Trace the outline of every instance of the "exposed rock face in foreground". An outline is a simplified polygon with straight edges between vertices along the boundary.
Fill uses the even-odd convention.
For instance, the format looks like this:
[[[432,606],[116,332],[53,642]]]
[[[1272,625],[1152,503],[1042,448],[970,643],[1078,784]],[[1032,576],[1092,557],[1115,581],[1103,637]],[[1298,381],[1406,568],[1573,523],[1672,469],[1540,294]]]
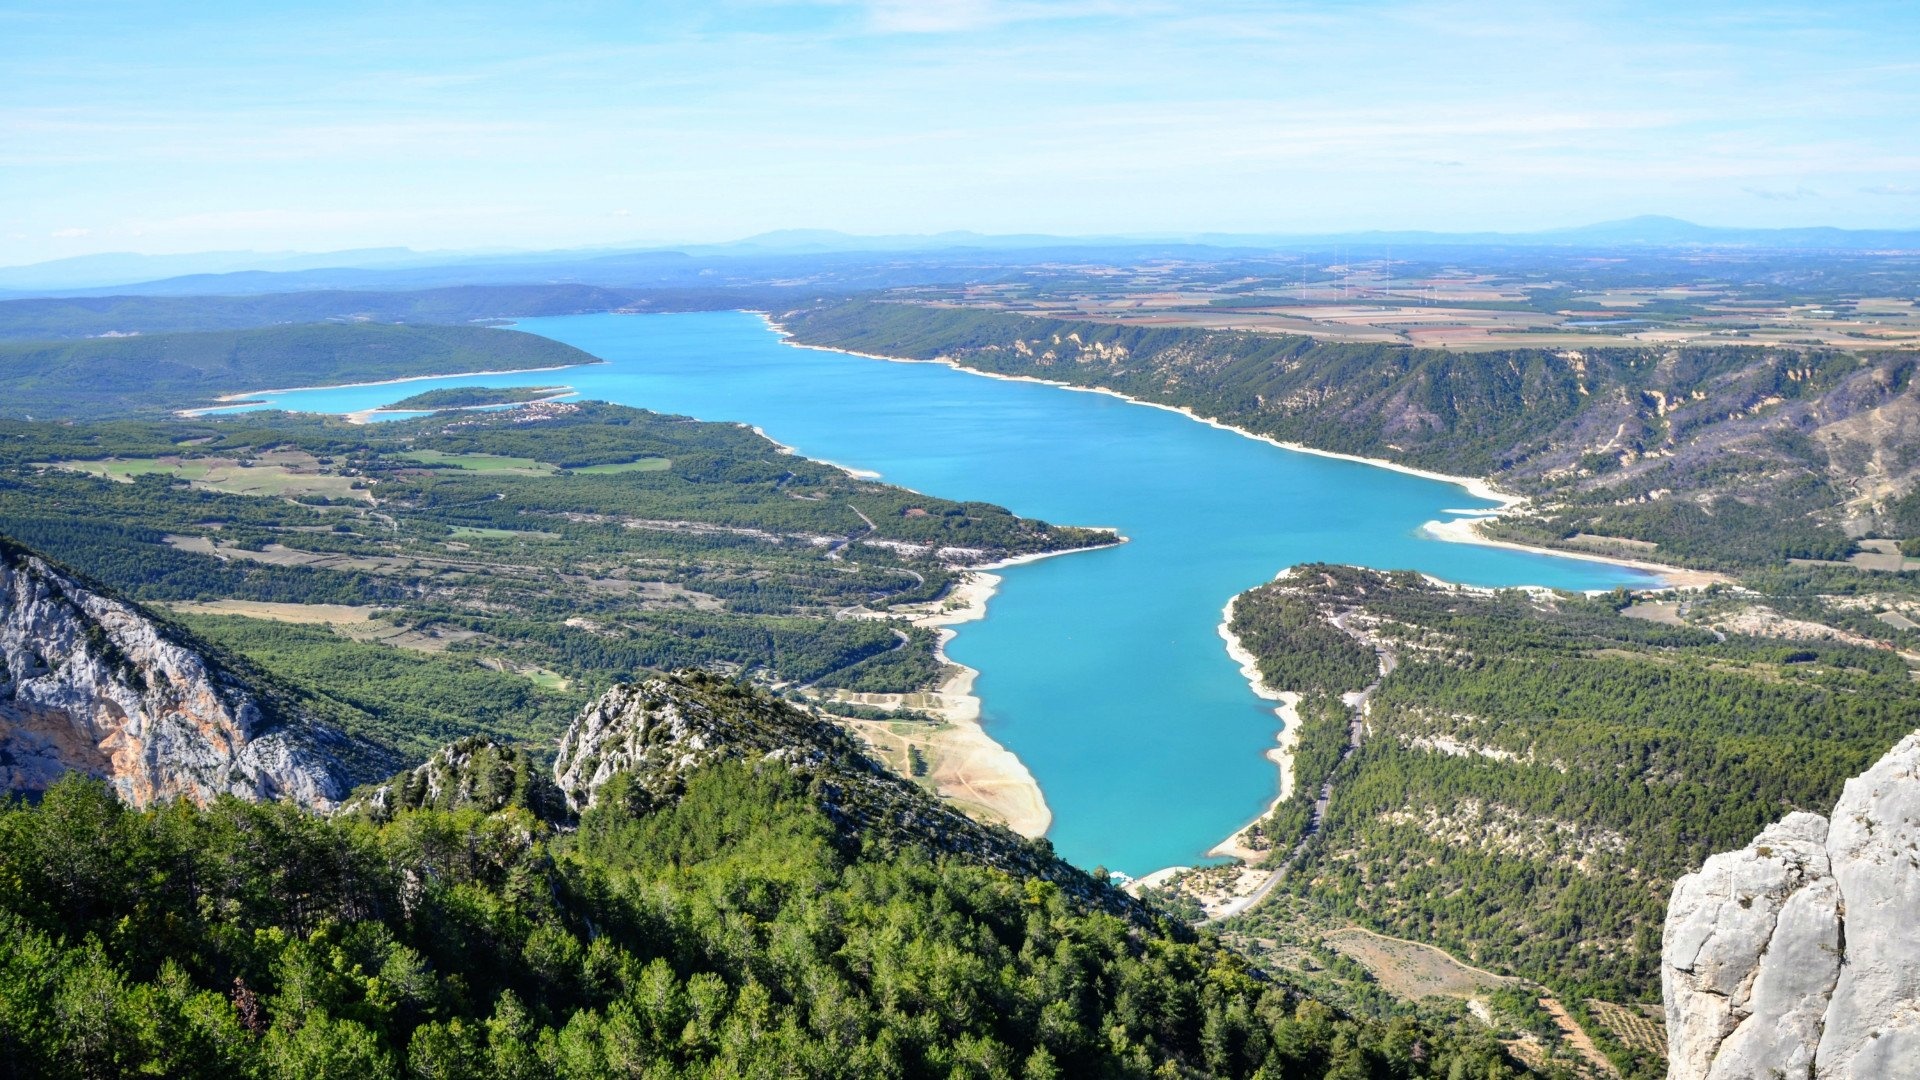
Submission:
[[[1845,788],[1830,820],[1798,812],[1767,828],[1746,849],[1710,857],[1700,871],[1675,883],[1664,933],[1662,974],[1669,1040],[1670,1077],[1676,1080],[1712,1080],[1779,1076],[1829,1078],[1920,1078],[1920,732],[1915,732]]]
[[[105,779],[124,802],[137,807],[181,796],[203,804],[222,792],[253,800],[284,798],[312,807],[329,807],[348,790],[338,762],[325,748],[343,738],[314,724],[275,728],[257,695],[136,607],[103,594],[24,549],[0,539],[0,780],[10,792],[41,792],[67,770],[76,770]]]
[[[553,775],[571,808],[585,811],[614,776],[627,775],[627,798],[655,804],[677,800],[691,773],[718,761],[733,760],[788,769],[806,778],[811,792],[848,842],[914,847],[1053,882],[1066,891],[1117,912],[1138,916],[1142,910],[1128,897],[1053,856],[1045,841],[1029,841],[1000,826],[979,823],[871,760],[856,741],[834,725],[760,691],[693,670],[613,688],[585,709],[563,736]]]

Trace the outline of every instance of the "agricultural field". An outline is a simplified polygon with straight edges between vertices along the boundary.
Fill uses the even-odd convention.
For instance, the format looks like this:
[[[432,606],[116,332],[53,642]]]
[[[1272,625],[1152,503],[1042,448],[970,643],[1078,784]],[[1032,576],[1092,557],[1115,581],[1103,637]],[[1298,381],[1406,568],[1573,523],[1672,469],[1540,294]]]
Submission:
[[[482,453],[451,453],[434,450],[415,450],[398,455],[404,459],[432,466],[439,466],[475,472],[527,475],[550,475],[559,471],[557,466],[529,458],[505,456]]]
[[[255,458],[158,456],[154,457],[64,461],[42,465],[91,474],[122,483],[132,483],[135,477],[155,475],[186,481],[195,487],[228,494],[283,497],[314,496],[372,501],[362,482],[330,471],[313,455],[297,451],[270,452]]]
[[[0,531],[48,551],[103,584],[158,607],[243,656],[315,687],[351,685],[366,737],[414,757],[464,733],[549,737],[584,695],[640,673],[697,665],[791,691],[917,694],[946,678],[934,636],[891,610],[941,597],[966,571],[939,552],[976,551],[979,559],[1112,542],[1109,533],[1049,526],[979,504],[958,504],[860,479],[789,453],[739,425],[695,423],[616,406],[551,403],[515,416],[485,413],[364,425],[274,413],[160,422],[44,423],[0,420]],[[488,696],[524,705],[521,727],[484,705]],[[389,671],[395,697],[387,702],[374,671]],[[473,707],[474,724],[462,728],[454,702]]]
[[[1774,267],[1768,280],[1741,275],[1743,265],[1764,261],[1723,255],[1706,275],[1697,261],[1655,259],[1630,271],[1607,260],[1545,257],[1507,260],[1492,252],[1466,253],[1458,261],[1438,260],[1427,253],[1376,250],[1303,252],[1238,263],[1201,261],[1100,269],[1057,267],[1032,272],[1015,281],[988,282],[942,292],[900,290],[932,305],[1007,311],[1063,320],[1303,335],[1330,342],[1392,344],[1468,350],[1742,344],[1865,350],[1920,347],[1920,305],[1903,291],[1912,271],[1901,258],[1859,258],[1855,274],[1840,275],[1840,288],[1812,263]]]
[[[666,458],[652,457],[629,462],[592,465],[573,468],[567,471],[577,475],[600,475],[636,472],[660,472],[671,468],[671,460]]]

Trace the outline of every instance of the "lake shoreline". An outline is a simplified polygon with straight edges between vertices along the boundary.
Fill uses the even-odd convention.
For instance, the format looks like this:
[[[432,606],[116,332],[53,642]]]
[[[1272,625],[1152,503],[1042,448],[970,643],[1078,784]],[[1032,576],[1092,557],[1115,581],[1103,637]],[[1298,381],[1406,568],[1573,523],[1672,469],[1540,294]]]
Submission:
[[[932,694],[938,703],[929,710],[951,729],[935,737],[934,747],[938,752],[929,775],[938,791],[953,802],[982,806],[1014,832],[1031,839],[1046,835],[1054,819],[1043,790],[1022,759],[988,733],[983,723],[982,703],[973,688],[980,671],[953,660],[945,651],[958,625],[983,619],[1003,579],[992,571],[1063,555],[1102,549],[1128,541],[1115,530],[1113,544],[1026,554],[968,568],[965,577],[940,599],[925,605],[896,609],[886,614],[905,617],[913,625],[938,631],[934,657],[952,672]]]
[[[1568,558],[1630,568],[1658,575],[1662,581],[1661,590],[1676,590],[1702,588],[1715,584],[1732,584],[1734,579],[1716,572],[1683,568],[1655,562],[1581,551],[1556,549],[1487,537],[1479,528],[1480,524],[1499,515],[1489,514],[1446,521],[1430,521],[1421,526],[1422,535],[1443,542],[1466,543],[1561,558]]]
[[[732,314],[722,323],[701,322],[701,315],[635,320],[584,317],[576,322],[529,322],[559,340],[569,341],[614,361],[613,371],[594,376],[589,368],[577,368],[576,386],[585,388],[585,396],[655,406],[692,416],[741,417],[773,425],[768,417],[785,417],[793,402],[806,402],[811,411],[797,415],[797,426],[776,426],[796,447],[814,447],[827,455],[824,459],[877,464],[891,470],[895,459],[883,452],[878,458],[865,449],[870,444],[910,455],[898,466],[908,481],[918,481],[917,487],[941,491],[940,483],[953,483],[941,465],[929,473],[918,471],[920,459],[910,447],[893,447],[899,440],[888,431],[914,432],[913,426],[887,425],[891,412],[869,414],[865,408],[846,408],[844,421],[839,400],[824,396],[839,391],[810,391],[802,382],[836,357],[843,361],[853,355],[848,350],[797,345],[765,313],[743,319],[742,314]],[[1552,581],[1569,587],[1591,587],[1620,579],[1634,589],[1648,581],[1640,571],[1603,573],[1588,561],[1584,570],[1581,561],[1557,562],[1550,557],[1529,565],[1524,558],[1505,553],[1497,556],[1467,554],[1457,549],[1451,555],[1441,550],[1441,545],[1427,543],[1415,531],[1426,516],[1451,517],[1455,512],[1438,508],[1462,505],[1445,496],[1445,490],[1491,496],[1476,508],[1462,511],[1467,516],[1490,512],[1520,500],[1472,481],[1332,452],[1296,447],[1196,415],[1192,411],[1131,398],[1129,395],[1104,389],[1060,385],[1037,377],[1000,376],[944,360],[929,361],[861,354],[861,359],[878,359],[889,363],[940,363],[956,372],[1011,382],[1026,382],[1102,394],[1131,404],[1144,404],[1272,447],[1310,454],[1325,459],[1344,460],[1400,473],[1410,479],[1395,484],[1395,477],[1338,467],[1315,466],[1305,459],[1295,459],[1296,465],[1242,442],[1236,450],[1231,439],[1225,441],[1198,428],[1180,429],[1179,421],[1154,421],[1152,415],[1100,406],[1084,398],[1078,407],[1071,401],[1034,393],[1003,394],[976,384],[975,390],[945,381],[929,370],[913,376],[889,377],[883,372],[846,376],[851,385],[885,403],[894,403],[887,390],[898,383],[903,393],[918,398],[916,388],[933,385],[952,395],[952,401],[968,403],[967,410],[948,418],[945,413],[927,419],[929,432],[947,432],[964,449],[996,439],[993,427],[982,427],[979,421],[962,422],[961,416],[999,417],[999,401],[1013,402],[1007,413],[1025,416],[1020,407],[1062,414],[1063,423],[1078,424],[1097,437],[1110,430],[1134,435],[1151,430],[1191,453],[1210,448],[1220,461],[1233,464],[1243,482],[1234,489],[1253,491],[1246,485],[1270,474],[1266,470],[1281,470],[1290,477],[1295,471],[1317,483],[1302,490],[1302,499],[1333,499],[1337,504],[1343,490],[1356,492],[1378,485],[1384,493],[1404,493],[1429,508],[1421,515],[1381,511],[1360,516],[1372,523],[1376,519],[1387,529],[1371,528],[1363,546],[1372,554],[1357,554],[1358,549],[1350,549],[1346,560],[1393,567],[1410,565],[1427,567],[1422,558],[1438,563],[1433,569],[1444,570],[1455,563],[1478,568],[1483,563],[1499,567],[1493,581]],[[1199,841],[1210,835],[1219,839],[1268,804],[1278,786],[1274,782],[1278,761],[1262,767],[1245,755],[1249,746],[1273,761],[1282,748],[1275,743],[1284,740],[1260,740],[1266,744],[1248,743],[1246,700],[1233,690],[1214,711],[1222,713],[1221,723],[1227,723],[1227,714],[1237,711],[1238,722],[1219,730],[1239,733],[1233,740],[1232,759],[1223,761],[1224,752],[1196,734],[1195,743],[1205,744],[1190,752],[1184,746],[1169,747],[1163,759],[1114,761],[1116,768],[1156,770],[1159,775],[1173,768],[1184,769],[1178,791],[1192,791],[1178,808],[1168,807],[1169,815],[1160,826],[1158,813],[1143,816],[1117,806],[1103,817],[1083,815],[1083,807],[1108,805],[1106,790],[1082,773],[1064,774],[1057,789],[1051,774],[1040,804],[1060,813],[1048,831],[1062,851],[1082,855],[1087,866],[1097,862],[1131,868],[1165,866],[1175,862],[1216,862],[1203,854]],[[1277,531],[1271,536],[1271,545],[1257,545],[1250,553],[1223,543],[1218,551],[1209,545],[1220,543],[1221,529],[1234,536],[1235,522],[1217,522],[1218,529],[1187,537],[1195,552],[1204,552],[1220,563],[1233,562],[1231,575],[1218,574],[1210,563],[1206,574],[1136,566],[1130,573],[1087,572],[1089,580],[1098,579],[1103,592],[1083,598],[1095,609],[1106,612],[1109,608],[1176,610],[1216,623],[1225,615],[1204,598],[1209,594],[1223,600],[1267,578],[1273,566],[1327,557],[1313,547],[1316,542],[1289,540],[1289,523],[1262,509],[1263,528]],[[754,386],[774,389],[740,398],[706,387],[707,368],[668,357],[657,376],[646,345],[657,340],[679,347],[684,341],[697,355],[710,339],[726,346],[748,335],[765,343],[746,350],[740,369],[767,380]],[[877,745],[884,742],[886,759],[902,772],[920,772],[920,782],[933,787],[924,765],[934,765],[938,762],[911,760],[906,743],[916,744],[929,760],[943,748],[938,741],[960,734],[945,724],[875,721],[850,724],[870,729]],[[1152,712],[1180,707],[1162,693],[1100,692],[1098,711],[1083,707],[1067,728],[1076,732],[1088,726],[1087,738],[1104,738],[1094,721],[1102,714],[1127,717],[1131,723],[1150,714],[1142,699],[1152,700]],[[1019,757],[1052,767],[1053,756],[1062,740],[1059,728],[1039,732],[1030,758],[1025,741],[1029,737],[1023,714],[1012,708],[1028,699],[1010,697],[1006,705],[996,705],[997,715],[1005,731],[994,728],[995,734],[1007,733],[1012,745],[1020,746]],[[1080,507],[1079,513],[1054,512],[1050,517],[1058,520],[1123,520],[1129,531],[1146,531],[1147,521],[1136,521],[1125,491],[1101,492],[1102,499],[1069,501],[1068,505]],[[912,695],[916,700],[902,707],[933,712],[935,703],[979,708],[971,699],[977,698],[978,681],[969,682],[957,667],[938,675],[939,689],[949,697],[936,698],[929,688]],[[326,403],[338,402],[337,410],[346,410],[384,402],[380,388],[340,394],[288,394],[275,403],[275,407],[335,412]],[[1017,460],[1002,461],[992,451],[977,448],[965,451],[984,455],[981,460],[1008,470],[1005,477],[992,474],[1000,490],[1041,493],[1030,497],[1041,497],[1050,489],[1047,484],[1032,480],[1033,473],[1021,471],[1026,464]],[[1215,669],[1214,677],[1225,674],[1218,667],[1222,645],[1207,645],[1217,635],[1190,636],[1179,643],[1183,670]],[[1032,672],[1017,670],[1005,682],[1035,700],[1046,700],[1057,706],[1063,687],[1032,684]],[[977,658],[983,667],[994,668],[992,685],[999,703],[1002,683],[998,672],[1003,664],[1018,664],[1018,653],[983,652]],[[1138,604],[1124,598],[1133,579],[1143,589],[1148,581],[1159,583],[1160,595],[1139,597]],[[1003,771],[1017,781],[1017,786],[1038,788],[1029,771],[1016,761]],[[1024,627],[1031,616],[1023,604],[994,613]],[[965,733],[982,752],[1010,753],[997,743],[971,731]],[[1079,643],[1069,637],[1063,647],[1086,653],[1086,659],[1095,661],[1094,651],[1084,643],[1094,638],[1081,633]],[[947,600],[958,608],[980,607],[974,597],[949,590]],[[856,438],[842,427],[821,427],[818,417],[832,417],[846,428],[867,428],[871,433]],[[643,379],[661,378],[661,389],[654,390],[651,381],[630,384],[625,379],[628,364]],[[779,344],[815,349],[813,356],[788,353],[783,360]],[[1124,686],[1129,681],[1128,668],[1115,668],[1110,686]],[[1189,579],[1206,582],[1204,587],[1168,591],[1166,587]],[[990,587],[1000,582],[980,581],[966,593],[995,595]],[[968,811],[985,808],[964,793],[954,801]],[[1005,637],[978,631],[983,642],[992,641],[997,649],[1005,645]],[[481,378],[438,377],[445,383],[463,382],[471,385],[487,381]],[[1045,817],[1027,815],[1027,828],[1046,828]],[[1175,535],[1187,536],[1193,526],[1168,523]],[[1058,574],[1079,581],[1081,563]],[[1214,777],[1224,781],[1230,771],[1235,783],[1210,789]],[[951,662],[949,641],[940,641],[942,661]],[[1167,471],[1170,466],[1158,458],[1150,459],[1149,468]],[[1420,481],[1448,485],[1444,490],[1428,492]],[[1172,828],[1175,819],[1192,820],[1198,827]],[[1206,503],[1195,508],[1197,514],[1212,514],[1218,508]],[[1000,497],[1002,504],[1025,506],[1017,497]],[[891,614],[905,617],[913,605],[901,605]],[[972,655],[972,638],[961,642],[963,654]],[[514,383],[542,383],[524,376],[507,380]],[[1099,837],[1096,844],[1081,841],[1082,835]],[[1176,835],[1189,838],[1184,844],[1170,842]],[[652,401],[661,392],[668,407]],[[1206,771],[1192,771],[1201,762],[1208,762]],[[1134,823],[1131,828],[1119,829],[1116,822]],[[984,566],[974,571],[978,577],[987,577]],[[747,401],[758,402],[757,408],[744,408]],[[1053,573],[1032,576],[1053,580]],[[977,711],[966,719],[978,723]],[[1105,565],[1106,561],[1089,560],[1088,564]],[[1396,498],[1381,500],[1389,508]],[[1205,606],[1194,610],[1193,598]],[[920,605],[924,610],[938,607],[938,604]],[[253,391],[254,398],[273,396]],[[1065,612],[1062,617],[1073,619],[1075,613]],[[1178,605],[1169,598],[1183,596]],[[738,425],[752,429],[753,422]],[[995,816],[1019,818],[1019,814]],[[1205,624],[1196,621],[1195,631]]]
[[[1464,515],[1456,520],[1428,522],[1421,534],[1442,542],[1468,543],[1547,556],[1606,564],[1657,575],[1663,589],[1696,588],[1726,579],[1717,575],[1642,560],[1524,545],[1487,537],[1479,531],[1478,524],[1511,513],[1527,503],[1526,497],[1498,489],[1489,478],[1446,474],[1389,461],[1291,443],[1203,416],[1188,407],[1144,400],[1109,388],[1081,386],[1032,376],[1010,375],[971,368],[949,357],[918,359],[883,355],[798,342],[770,312],[754,312],[790,346],[895,363],[935,364],[984,378],[1040,384],[1071,391],[1100,394],[1168,412],[1284,450],[1361,464],[1459,487],[1473,497],[1495,504],[1492,508],[1452,511]],[[1299,740],[1298,694],[1271,689],[1260,676],[1256,659],[1229,628],[1237,595],[1224,606],[1218,630],[1230,658],[1236,662],[1254,695],[1277,704],[1274,711],[1284,725],[1265,755],[1279,770],[1278,793],[1265,812],[1207,850],[1208,857],[1237,859],[1245,865],[1244,877],[1263,878],[1271,873],[1251,865],[1269,853],[1247,846],[1247,832],[1293,793],[1293,754]],[[1192,868],[1177,866],[1161,868],[1136,880],[1134,889],[1170,881]],[[1228,897],[1209,907],[1210,918],[1241,911],[1238,899]]]
[[[1545,556],[1596,562],[1658,575],[1664,589],[1685,589],[1732,581],[1724,575],[1631,558],[1518,543],[1490,538],[1479,532],[1476,524],[1508,514],[1528,503],[1528,497],[1501,490],[1488,478],[1447,474],[1382,459],[1322,449],[1257,433],[1198,413],[1190,408],[1141,399],[1110,388],[1083,386],[1032,376],[1002,374],[969,367],[951,358],[918,359],[883,355],[798,342],[769,312],[753,311],[791,347],[847,354],[893,363],[935,364],[984,378],[1046,385],[1070,391],[1101,394],[1135,404],[1177,413],[1197,422],[1288,451],[1362,464],[1424,479],[1457,485],[1473,496],[1499,505],[1489,509],[1449,511],[1469,516],[1462,520],[1426,523],[1423,532],[1432,539],[1500,548]]]
[[[1292,796],[1295,785],[1293,759],[1300,737],[1299,692],[1272,689],[1265,681],[1258,667],[1258,660],[1231,629],[1234,611],[1239,596],[1234,596],[1222,610],[1222,620],[1217,628],[1229,656],[1239,667],[1241,674],[1254,694],[1262,699],[1278,703],[1273,711],[1283,725],[1275,737],[1276,744],[1264,755],[1277,766],[1279,775],[1277,794],[1265,811],[1209,850],[1208,856],[1237,858],[1249,863],[1264,857],[1268,852],[1263,849],[1254,849],[1247,844],[1247,833],[1276,810],[1280,804]]]
[[[849,466],[823,458],[810,458],[806,459],[833,467],[856,479],[871,480],[882,479],[879,472]],[[797,449],[775,439],[758,426],[742,423],[757,435],[773,445],[779,453],[800,457],[807,457]]]
[[[596,358],[589,362],[563,365],[503,370],[486,370],[409,376],[390,379],[324,385],[274,388],[240,391],[216,396],[216,405],[177,410],[174,415],[191,418],[251,405],[266,405],[266,402],[250,400],[268,395],[393,385],[430,380],[475,377],[507,376],[554,371],[563,371],[608,364],[608,360]]]
[[[1136,897],[1148,889],[1178,886],[1200,904],[1208,922],[1241,914],[1259,900],[1278,871],[1258,865],[1272,851],[1251,846],[1247,835],[1295,792],[1293,758],[1300,737],[1299,692],[1270,688],[1259,671],[1258,660],[1231,629],[1237,595],[1223,607],[1218,632],[1252,692],[1263,700],[1278,703],[1273,711],[1283,725],[1265,756],[1278,767],[1278,792],[1265,810],[1206,852],[1207,857],[1235,860],[1223,866],[1167,866],[1144,875],[1125,886]]]
[[[1421,478],[1460,486],[1475,497],[1500,504],[1497,508],[1473,513],[1499,514],[1526,503],[1526,497],[1499,490],[1486,478],[1446,474],[1381,459],[1328,450],[1282,440],[1228,424],[1215,418],[1204,416],[1187,407],[1141,399],[1110,388],[1085,386],[1031,376],[996,373],[967,366],[949,357],[922,359],[889,356],[799,342],[769,312],[753,311],[791,347],[838,353],[893,363],[936,364],[981,377],[1005,381],[1034,383],[1071,391],[1106,395],[1134,404],[1180,414],[1191,420],[1284,450],[1367,465]]]
[[[436,409],[397,409],[390,406],[384,406],[341,414],[349,424],[363,425],[372,422],[378,416],[423,416],[441,412],[498,411],[524,406],[555,403],[579,394],[571,388],[555,388],[561,391],[545,397],[515,402],[501,402],[477,405],[453,406]]]

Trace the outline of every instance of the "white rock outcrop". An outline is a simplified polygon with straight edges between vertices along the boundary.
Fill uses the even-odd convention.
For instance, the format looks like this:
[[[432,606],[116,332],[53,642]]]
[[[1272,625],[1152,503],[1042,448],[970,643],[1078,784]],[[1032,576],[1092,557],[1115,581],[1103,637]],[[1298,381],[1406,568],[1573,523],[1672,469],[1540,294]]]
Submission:
[[[35,555],[9,544],[0,548],[0,782],[7,791],[38,793],[69,770],[104,778],[126,804],[139,807],[181,796],[203,803],[223,792],[254,800],[285,798],[316,808],[331,807],[349,788],[335,760],[317,747],[342,737],[317,725],[271,728],[258,697],[135,607],[90,588]]]
[[[1673,890],[1664,931],[1662,965],[1671,1080],[1740,1080],[1775,1077],[1920,1079],[1920,732],[1910,735],[1865,773],[1847,783],[1830,819],[1800,811],[1767,828],[1743,850],[1711,856],[1699,872],[1679,879]]]

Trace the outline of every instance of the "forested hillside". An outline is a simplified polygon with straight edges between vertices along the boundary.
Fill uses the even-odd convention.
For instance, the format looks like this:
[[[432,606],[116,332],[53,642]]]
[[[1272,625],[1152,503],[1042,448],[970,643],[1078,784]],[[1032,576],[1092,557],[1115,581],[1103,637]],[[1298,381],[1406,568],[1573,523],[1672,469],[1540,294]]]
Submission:
[[[147,295],[41,298],[0,301],[0,340],[40,340],[239,329],[322,322],[438,324],[461,325],[475,322],[617,310],[712,310],[754,306],[779,300],[787,291],[776,289],[614,289],[575,284],[547,285],[470,285],[406,291],[323,290],[242,295],[173,296]]]
[[[1788,557],[1837,558],[1853,551],[1852,536],[1899,528],[1887,512],[1893,498],[1912,488],[1920,462],[1909,452],[1920,432],[1920,393],[1914,388],[1915,355],[1743,347],[1461,351],[1321,342],[1306,337],[1032,318],[1018,314],[864,299],[820,302],[780,314],[787,331],[806,343],[912,358],[946,358],[978,370],[1107,387],[1285,440],[1463,475],[1487,476],[1535,497],[1537,514],[1502,525],[1509,534],[1552,543],[1636,540],[1635,553],[1685,565],[1735,569],[1778,564]]]
[[[356,323],[292,325],[246,330],[124,336],[65,341],[0,344],[0,412],[15,418],[93,417],[156,414],[214,404],[220,395],[272,387],[375,381],[425,375],[546,368],[600,363],[596,357],[550,339],[516,331],[467,326],[414,326]]]
[[[1657,1000],[1660,930],[1670,884],[1712,852],[1737,846],[1791,809],[1825,809],[1844,782],[1913,729],[1920,712],[1920,688],[1897,653],[1814,623],[1785,621],[1768,597],[1746,592],[1704,597],[1670,623],[1625,616],[1626,599],[1465,590],[1433,584],[1415,575],[1310,564],[1237,599],[1233,629],[1258,658],[1267,684],[1306,695],[1295,795],[1265,824],[1265,840],[1277,854],[1310,836],[1305,857],[1282,882],[1283,891],[1332,916],[1443,946],[1471,961],[1547,982],[1572,999]],[[1345,755],[1354,707],[1339,698],[1375,681],[1382,655],[1392,668],[1359,706],[1358,746]],[[1314,832],[1312,806],[1325,779],[1334,786],[1323,820]]]
[[[481,1077],[747,1076],[872,1077],[1508,1077],[1514,1071],[1492,1038],[1344,1017],[1173,924],[1102,910],[1052,882],[1008,873],[954,848],[1023,844],[1008,833],[942,819],[945,836],[899,828],[886,840],[843,823],[822,799],[857,780],[840,766],[849,748],[816,743],[769,756],[721,757],[678,779],[667,799],[627,797],[631,790],[666,791],[643,773],[617,775],[570,831],[556,828],[556,803],[521,757],[469,742],[441,760],[435,772],[398,777],[384,799],[329,821],[284,805],[228,801],[131,812],[95,783],[70,778],[35,805],[0,809],[0,1060],[16,1076]],[[750,691],[694,676],[673,684],[687,708],[784,709]],[[890,785],[898,799],[936,804],[907,783],[870,771],[856,782]]]
[[[0,422],[0,530],[143,602],[174,605],[195,630],[343,707],[347,729],[418,759],[460,734],[549,738],[586,693],[638,671],[701,665],[784,684],[899,692],[928,688],[944,677],[931,632],[884,616],[888,606],[938,598],[970,566],[1020,554],[1113,542],[1110,533],[1049,526],[986,504],[952,502],[876,483],[788,454],[749,429],[604,405],[557,403],[502,413],[453,414],[370,426],[270,413],[216,420],[77,424]]]

